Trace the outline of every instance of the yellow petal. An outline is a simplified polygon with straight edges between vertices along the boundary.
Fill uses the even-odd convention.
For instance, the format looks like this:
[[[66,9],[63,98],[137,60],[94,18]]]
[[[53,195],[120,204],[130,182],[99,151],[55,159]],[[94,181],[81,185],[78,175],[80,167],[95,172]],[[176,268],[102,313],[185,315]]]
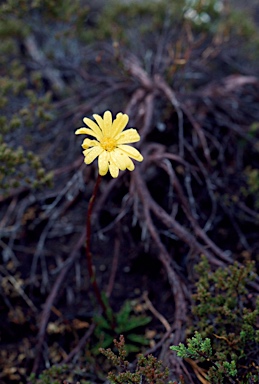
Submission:
[[[109,170],[111,175],[113,178],[117,178],[119,173],[119,169],[117,165],[116,165],[112,162],[110,162],[109,166]]]
[[[133,162],[132,161],[128,156],[129,155],[124,154],[126,153],[120,150],[121,149],[116,149],[116,151],[120,151],[121,156],[127,169],[131,171],[134,170],[135,167]]]
[[[130,156],[126,155],[123,151],[122,153],[125,160],[125,164],[127,164],[126,167],[129,171],[133,171],[134,168],[135,170],[135,166],[133,162],[129,157]]]
[[[140,140],[140,137],[136,129],[130,128],[132,129],[127,129],[127,130],[123,132],[116,138],[117,144],[127,144],[137,142]]]
[[[97,156],[98,156],[104,151],[101,146],[97,146],[84,150],[83,153],[85,157],[84,162],[87,164],[89,164],[94,161]]]
[[[100,174],[102,176],[106,175],[107,171],[108,173],[109,163],[109,153],[105,151],[104,151],[99,155],[98,160],[99,175]]]
[[[82,128],[77,129],[75,132],[76,135],[81,134],[88,134],[89,129],[84,127],[80,127]]]
[[[99,135],[95,133],[92,129],[86,128],[82,127],[84,128],[80,128],[75,131],[75,134],[85,134],[90,135],[98,139],[99,141]]]
[[[138,150],[133,147],[132,147],[128,145],[118,145],[118,148],[122,150],[125,154],[134,159],[141,162],[143,159],[143,157]]]
[[[95,134],[94,136],[93,134],[91,135],[95,137],[99,140],[100,140],[102,136],[102,132],[100,128],[95,122],[90,119],[86,117],[83,120],[83,121]]]
[[[131,159],[128,157],[127,168],[129,171],[133,171],[135,168],[135,166]]]
[[[116,137],[117,135],[121,133],[128,123],[129,119],[128,115],[126,114],[118,113],[116,116],[116,118],[113,123],[112,126],[112,137]]]
[[[103,136],[105,136],[110,137],[111,135],[112,119],[112,115],[110,111],[105,111],[104,115],[103,116]]]
[[[92,140],[88,138],[87,138],[83,140],[82,146],[85,150],[86,149],[93,146],[99,145],[99,142],[96,140]]]
[[[127,161],[123,155],[122,151],[117,150],[115,149],[114,151],[110,152],[111,159],[113,163],[117,165],[120,170],[125,170],[127,166]]]
[[[103,119],[100,115],[96,114],[93,114],[93,116],[99,126],[102,131],[104,126]]]

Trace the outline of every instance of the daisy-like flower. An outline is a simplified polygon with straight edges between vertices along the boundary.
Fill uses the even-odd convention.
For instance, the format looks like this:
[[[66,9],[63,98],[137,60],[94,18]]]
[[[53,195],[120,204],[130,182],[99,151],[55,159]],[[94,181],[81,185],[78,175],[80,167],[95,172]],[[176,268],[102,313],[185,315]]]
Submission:
[[[106,111],[102,118],[100,115],[94,114],[93,116],[96,122],[86,117],[83,120],[87,127],[83,127],[76,130],[75,134],[85,134],[93,137],[96,139],[85,138],[82,145],[84,149],[83,153],[85,157],[84,162],[88,164],[92,163],[98,156],[98,162],[99,174],[103,177],[109,170],[112,177],[114,178],[118,177],[119,170],[134,170],[135,166],[131,158],[141,162],[143,157],[138,150],[128,144],[138,142],[140,137],[136,129],[131,128],[123,131],[127,124],[129,119],[128,114],[118,113],[112,122],[112,115],[110,111]]]

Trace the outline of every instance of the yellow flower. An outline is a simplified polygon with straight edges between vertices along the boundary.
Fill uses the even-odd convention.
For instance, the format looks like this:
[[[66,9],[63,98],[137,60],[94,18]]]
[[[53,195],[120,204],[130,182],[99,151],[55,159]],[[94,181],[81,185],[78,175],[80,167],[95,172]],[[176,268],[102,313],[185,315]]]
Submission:
[[[83,152],[85,158],[84,160],[86,164],[90,164],[92,162],[98,157],[99,175],[104,176],[109,170],[112,177],[114,178],[118,177],[119,170],[128,170],[132,171],[135,167],[130,157],[138,161],[142,161],[143,157],[138,150],[127,144],[137,142],[141,139],[135,128],[130,128],[123,132],[128,122],[129,118],[127,114],[118,113],[114,121],[112,121],[112,115],[110,111],[106,111],[102,117],[96,114],[92,115],[97,123],[90,119],[85,117],[83,120],[87,127],[88,128],[83,127],[76,130],[75,134],[86,134],[96,138],[93,140],[88,138],[84,139],[82,146],[85,150]]]

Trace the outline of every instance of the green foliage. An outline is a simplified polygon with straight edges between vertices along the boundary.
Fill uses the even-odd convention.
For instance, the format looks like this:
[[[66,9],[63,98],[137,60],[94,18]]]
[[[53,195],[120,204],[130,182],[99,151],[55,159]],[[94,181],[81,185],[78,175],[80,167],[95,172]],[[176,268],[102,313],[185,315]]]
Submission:
[[[39,157],[30,151],[26,153],[21,146],[14,150],[5,143],[0,141],[0,190],[8,192],[8,188],[16,188],[22,186],[30,185],[36,188],[44,184],[50,184],[52,180],[52,173],[47,173],[42,166]],[[31,171],[27,175],[26,167],[24,171],[23,166],[29,167]]]
[[[196,28],[203,30],[209,30],[214,32],[218,26],[217,22],[220,20],[221,12],[223,9],[223,5],[221,0],[209,0],[205,1],[195,0],[185,0],[184,15],[185,19],[190,21]]]
[[[102,40],[108,38],[121,41],[132,47],[132,35],[134,28],[144,38],[149,35],[150,38],[154,31],[161,33],[167,25],[174,24],[188,20],[194,27],[201,29],[210,30],[218,25],[214,22],[220,19],[222,7],[222,2],[218,0],[209,0],[205,1],[195,0],[181,0],[177,2],[173,0],[155,1],[145,1],[130,3],[113,0],[112,5],[109,3],[99,15],[96,21],[95,29],[87,32],[89,38],[95,34],[95,38]]]
[[[18,2],[9,0],[1,3],[0,8],[0,67],[1,71],[0,88],[0,106],[3,110],[0,120],[0,188],[1,192],[7,194],[10,188],[14,188],[28,186],[37,187],[50,184],[52,177],[51,173],[46,172],[43,166],[39,155],[35,155],[35,145],[33,145],[33,134],[40,135],[54,117],[51,103],[52,101],[52,93],[44,90],[42,73],[33,71],[29,77],[27,71],[22,59],[20,49],[20,41],[25,38],[29,34],[30,28],[26,20],[30,8],[36,8],[36,1],[25,1],[19,0]]]
[[[254,37],[256,40],[258,36],[257,29],[257,28],[252,18],[247,11],[247,13],[246,14],[244,8],[242,11],[238,10],[233,10],[229,13],[228,18],[225,26],[225,30],[228,30],[231,35],[242,36],[240,37],[249,38]]]
[[[200,362],[208,362],[212,365],[208,373],[208,377],[211,383],[224,383],[231,377],[237,375],[236,362],[232,360],[231,362],[225,361],[218,361],[214,362],[212,349],[211,344],[211,340],[208,338],[203,339],[199,332],[195,332],[195,335],[191,338],[187,340],[187,348],[184,344],[180,343],[179,346],[171,346],[170,349],[177,352],[177,356],[184,358],[189,358],[197,360]]]
[[[52,121],[57,117],[53,107],[53,93],[46,86],[45,82],[46,78],[44,69],[41,67],[48,64],[48,59],[43,47],[31,47],[30,58],[33,64],[33,70],[27,65],[20,46],[32,44],[25,40],[31,36],[37,35],[40,27],[43,37],[46,31],[45,27],[50,26],[55,38],[60,40],[62,36],[64,42],[68,31],[71,34],[78,33],[78,29],[86,15],[88,11],[88,6],[82,5],[80,0],[71,1],[35,0],[5,0],[0,3],[0,68],[1,72],[0,87],[0,106],[1,110],[0,125],[0,192],[7,195],[10,189],[29,186],[35,188],[45,185],[49,185],[52,179],[52,174],[46,171],[42,163],[44,152],[42,137],[45,132],[50,129]],[[55,69],[51,69],[52,65],[50,62],[47,70],[55,74]],[[41,145],[38,152],[35,143],[40,141]],[[57,91],[54,81],[51,85],[53,91]]]
[[[185,357],[189,357],[193,359],[199,359],[200,361],[204,361],[211,357],[212,356],[212,352],[211,341],[209,338],[202,339],[202,338],[200,334],[201,333],[195,332],[195,336],[190,339],[187,340],[187,346],[186,348],[184,344],[180,343],[179,346],[172,346],[169,348],[175,351],[176,351],[178,356],[183,358]]]
[[[133,49],[136,42],[132,37],[136,32],[141,36],[144,41],[149,35],[149,40],[153,36],[154,30],[158,33],[162,32],[166,22],[167,23],[182,19],[182,9],[185,1],[181,0],[176,3],[174,0],[152,1],[145,1],[129,3],[116,0],[113,1],[106,4],[103,9],[96,18],[94,28],[86,31],[84,37],[86,42],[87,41],[110,39],[124,44]]]
[[[130,369],[130,364],[128,360],[126,360],[127,351],[125,345],[125,341],[123,335],[120,335],[119,341],[114,340],[114,344],[118,351],[118,356],[109,348],[109,349],[100,348],[100,352],[106,356],[112,363],[116,367],[119,373],[109,372],[108,378],[112,384],[119,383],[123,384],[127,383],[146,384],[148,383],[153,384],[175,384],[171,382],[168,382],[169,370],[166,368],[164,368],[162,362],[158,360],[152,355],[145,356],[141,354],[137,356],[137,364],[133,373]]]
[[[170,347],[181,357],[195,359],[201,362],[206,362],[208,369],[207,376],[210,383],[218,383],[232,382],[233,377],[237,383],[247,383],[251,380],[258,383],[259,365],[258,357],[259,335],[258,325],[259,307],[259,299],[255,302],[249,295],[247,285],[255,276],[253,270],[255,265],[251,262],[239,267],[238,262],[226,268],[219,268],[214,272],[212,272],[207,260],[204,256],[196,269],[199,275],[199,280],[196,285],[197,293],[193,296],[194,302],[192,309],[195,321],[192,328],[195,332],[193,337],[187,340],[187,348],[182,344]]]
[[[6,0],[1,2],[0,9],[0,17],[4,18],[11,17],[23,18],[30,12],[43,12],[43,15],[49,17],[53,17],[56,19],[64,21],[68,21],[80,7],[82,7],[80,0],[76,0],[72,2],[68,0],[10,0]]]
[[[33,384],[59,384],[60,382],[61,375],[65,372],[63,371],[67,371],[67,366],[63,365],[64,366],[53,366],[49,369],[45,370],[40,374],[38,379],[37,379],[35,374],[31,374],[30,378],[29,376],[29,381]]]
[[[48,112],[51,95],[48,93],[41,97],[37,97],[32,91],[24,91],[29,85],[24,75],[25,71],[24,67],[15,58],[8,62],[7,58],[2,60],[2,66],[5,66],[5,71],[6,75],[1,78],[0,83],[0,104],[2,108],[6,106],[6,115],[0,117],[0,190],[7,193],[10,188],[15,188],[30,185],[34,187],[38,187],[43,184],[49,184],[52,178],[51,174],[46,172],[42,166],[40,158],[30,150],[26,151],[22,146],[15,147],[13,143],[13,132],[18,129],[26,131],[29,126],[37,124],[40,129],[44,128],[44,121],[46,123],[52,118]],[[19,105],[18,100],[22,95],[24,101],[22,106],[17,108],[10,116],[9,110],[10,110],[9,104],[14,103],[12,108],[14,111],[14,104]],[[9,44],[9,48],[15,48]],[[27,99],[23,96],[26,95]]]
[[[244,197],[246,197],[250,196],[253,198],[254,202],[255,209],[259,209],[259,170],[256,168],[252,168],[251,166],[247,166],[244,173],[245,174],[246,182],[246,187],[241,187],[241,192]]]
[[[75,382],[79,384],[91,384],[91,382],[87,380],[83,380],[77,381],[79,379],[85,374],[84,370],[78,368],[76,369],[64,364],[65,365],[54,365],[50,368],[45,370],[40,374],[38,379],[35,374],[31,374],[28,379],[28,383],[33,384],[53,384],[68,383]]]
[[[115,337],[121,334],[124,334],[126,339],[127,345],[125,346],[127,353],[135,352],[139,352],[141,347],[149,344],[148,340],[140,334],[141,327],[143,327],[151,321],[151,317],[143,315],[137,315],[132,314],[133,307],[130,301],[126,300],[119,312],[115,313],[112,310],[105,296],[103,296],[106,305],[108,318],[107,320],[103,315],[94,317],[94,322],[96,323],[95,334],[98,340],[99,340],[97,344],[94,349],[94,353],[97,354],[100,347],[106,348],[111,345]]]

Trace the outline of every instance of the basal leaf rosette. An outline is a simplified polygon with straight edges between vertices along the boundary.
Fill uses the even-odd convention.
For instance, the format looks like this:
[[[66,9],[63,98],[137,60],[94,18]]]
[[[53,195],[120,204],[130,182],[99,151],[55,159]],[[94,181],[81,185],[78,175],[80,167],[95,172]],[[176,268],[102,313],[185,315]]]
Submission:
[[[135,143],[139,141],[140,137],[136,129],[131,128],[124,131],[124,130],[129,120],[128,114],[118,113],[113,121],[111,111],[106,111],[102,118],[100,115],[94,114],[93,116],[96,122],[90,119],[85,117],[83,121],[87,127],[83,127],[76,130],[75,134],[85,134],[93,137],[95,139],[85,138],[82,145],[83,149],[84,161],[87,165],[91,163],[98,157],[98,163],[99,173],[102,177],[107,174],[108,170],[113,178],[118,177],[119,169],[123,171],[127,169],[131,172],[135,167],[132,159],[142,162],[143,157],[137,149],[127,144]]]

